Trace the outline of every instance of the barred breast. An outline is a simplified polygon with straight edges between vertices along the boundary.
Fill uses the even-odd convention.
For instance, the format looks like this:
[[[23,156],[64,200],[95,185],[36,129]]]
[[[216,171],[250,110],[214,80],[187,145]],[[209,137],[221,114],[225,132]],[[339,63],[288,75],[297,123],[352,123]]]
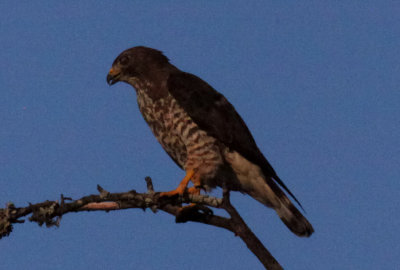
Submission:
[[[219,166],[223,164],[223,159],[219,147],[215,138],[208,136],[206,132],[200,129],[198,126],[182,108],[170,94],[157,100],[153,100],[143,91],[138,91],[137,94],[139,108],[146,122],[147,122],[156,138],[165,150],[178,165],[187,171],[191,169],[195,170],[196,174],[200,179],[203,186],[207,189],[215,186],[213,179],[216,175]]]

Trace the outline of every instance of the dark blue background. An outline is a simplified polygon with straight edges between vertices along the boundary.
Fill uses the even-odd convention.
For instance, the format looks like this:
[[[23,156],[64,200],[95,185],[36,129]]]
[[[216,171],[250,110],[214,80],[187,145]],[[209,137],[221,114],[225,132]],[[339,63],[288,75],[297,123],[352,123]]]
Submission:
[[[0,6],[0,124],[0,203],[4,206],[9,200],[19,206],[48,199],[58,199],[61,193],[76,198],[96,192],[97,183],[112,192],[134,190],[145,191],[144,177],[150,174],[158,191],[174,189],[184,174],[169,158],[158,144],[138,111],[134,90],[123,83],[109,89],[105,79],[112,62],[121,51],[132,46],[143,45],[160,49],[181,69],[198,75],[224,94],[235,106],[252,131],[260,147],[285,182],[302,202],[316,231],[310,239],[301,239],[290,233],[273,212],[250,198],[239,194],[233,195],[233,202],[249,225],[286,269],[395,269],[399,264],[399,169],[400,153],[399,140],[400,4],[393,1],[311,1],[304,3],[292,1],[137,1],[1,1]],[[166,214],[128,210],[109,213],[82,213],[63,216],[60,228],[45,229],[30,223],[16,226],[11,236],[0,241],[0,269],[263,269],[256,258],[237,237],[226,231],[197,224],[174,224],[174,219]]]

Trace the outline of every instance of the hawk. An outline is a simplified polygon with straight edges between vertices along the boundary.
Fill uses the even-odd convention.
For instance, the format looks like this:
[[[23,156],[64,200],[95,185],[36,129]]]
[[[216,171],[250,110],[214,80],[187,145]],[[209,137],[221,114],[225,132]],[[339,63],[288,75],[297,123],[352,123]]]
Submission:
[[[175,190],[161,193],[161,196],[171,196],[184,193],[199,194],[201,189],[208,191],[218,186],[247,194],[266,206],[274,209],[285,225],[296,235],[308,237],[314,232],[313,227],[294,205],[285,194],[284,190],[301,206],[296,198],[278,176],[270,164],[261,152],[247,126],[235,109],[227,99],[199,77],[182,71],[170,63],[168,59],[160,50],[139,46],[125,50],[115,59],[107,76],[107,84],[112,85],[120,81],[130,84],[136,91],[138,105],[141,113],[157,139],[164,149],[180,168],[185,169],[186,175]],[[192,187],[188,188],[189,181],[193,183]]]

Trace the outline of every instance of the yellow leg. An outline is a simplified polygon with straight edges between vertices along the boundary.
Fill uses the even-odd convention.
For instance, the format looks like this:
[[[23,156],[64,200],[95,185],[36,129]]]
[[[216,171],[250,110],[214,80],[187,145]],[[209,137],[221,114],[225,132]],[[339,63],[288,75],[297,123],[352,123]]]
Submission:
[[[188,188],[187,191],[188,194],[199,195],[200,195],[200,191],[201,191],[200,187],[193,186],[193,187]],[[194,203],[189,203],[191,204],[181,207],[182,208],[178,211],[181,211],[185,209],[191,208],[196,206],[196,204]]]
[[[193,186],[193,187],[188,188],[187,191],[188,194],[199,195],[200,195],[200,189],[201,191],[200,187]]]
[[[186,173],[186,175],[176,189],[168,192],[161,192],[159,197],[166,196],[170,197],[178,194],[179,195],[183,195],[183,194],[186,189],[189,182],[195,173],[194,170],[188,170]]]

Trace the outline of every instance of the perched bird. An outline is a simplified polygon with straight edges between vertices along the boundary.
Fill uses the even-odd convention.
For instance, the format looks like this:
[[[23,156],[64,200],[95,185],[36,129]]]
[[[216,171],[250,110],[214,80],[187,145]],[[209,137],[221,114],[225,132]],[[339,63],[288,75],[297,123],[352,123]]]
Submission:
[[[247,194],[263,204],[274,209],[287,227],[298,236],[310,236],[314,231],[312,225],[308,221],[292,203],[282,190],[283,189],[301,206],[299,202],[281,180],[257,146],[253,137],[245,123],[227,99],[199,77],[182,71],[170,63],[168,58],[160,51],[148,47],[138,46],[123,51],[115,60],[107,76],[108,85],[112,85],[120,81],[125,82],[133,86],[136,91],[139,108],[146,122],[161,145],[178,166],[185,170],[186,174],[176,190],[161,193],[161,196],[172,196],[186,192],[199,195],[201,188],[207,191],[218,186]],[[187,187],[190,181],[194,182],[192,187]]]

